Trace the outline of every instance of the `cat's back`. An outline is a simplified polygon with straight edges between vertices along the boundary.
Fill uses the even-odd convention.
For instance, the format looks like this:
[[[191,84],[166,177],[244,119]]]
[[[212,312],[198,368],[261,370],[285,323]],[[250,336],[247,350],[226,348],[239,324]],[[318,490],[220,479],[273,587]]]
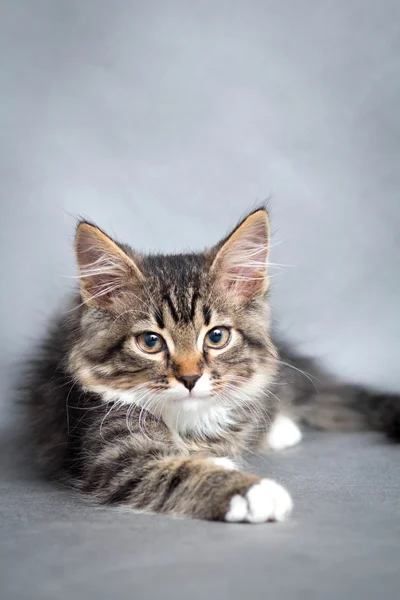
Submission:
[[[75,318],[66,312],[53,320],[41,343],[36,349],[27,366],[22,384],[25,409],[32,440],[34,445],[37,462],[42,469],[51,475],[57,473],[65,462],[68,451],[69,426],[68,403],[74,404],[75,386],[67,367],[69,351],[71,347]]]

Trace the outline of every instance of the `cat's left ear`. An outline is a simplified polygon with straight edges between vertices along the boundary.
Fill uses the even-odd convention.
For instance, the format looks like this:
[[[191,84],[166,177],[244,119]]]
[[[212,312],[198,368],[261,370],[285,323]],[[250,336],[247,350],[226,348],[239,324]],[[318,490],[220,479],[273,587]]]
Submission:
[[[125,292],[134,290],[144,280],[144,276],[133,256],[128,254],[113,240],[97,227],[83,220],[78,226],[75,239],[75,245],[76,257],[79,269],[80,287],[81,296],[85,304],[105,309],[112,309]]]
[[[269,241],[269,220],[267,211],[263,208],[254,212],[244,219],[228,237],[217,246],[217,252],[211,268],[227,292],[232,293],[240,301],[245,302],[265,293],[268,287],[267,264]]]

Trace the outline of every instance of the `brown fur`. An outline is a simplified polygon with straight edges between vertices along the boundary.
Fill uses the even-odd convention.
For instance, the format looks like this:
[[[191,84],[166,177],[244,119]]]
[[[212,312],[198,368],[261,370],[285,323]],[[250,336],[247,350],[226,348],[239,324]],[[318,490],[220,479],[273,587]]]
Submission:
[[[274,401],[265,394],[265,385],[272,381],[277,369],[276,350],[269,334],[269,309],[266,300],[267,282],[266,265],[268,238],[267,213],[261,210],[251,215],[221,244],[200,254],[169,256],[139,256],[126,246],[118,244],[94,226],[84,222],[78,227],[75,245],[81,280],[80,293],[73,302],[70,312],[61,319],[49,337],[44,355],[36,368],[29,407],[41,465],[55,475],[75,484],[102,503],[127,505],[137,509],[212,519],[223,519],[233,495],[243,493],[260,478],[242,471],[230,471],[209,461],[210,457],[237,457],[258,446],[275,411]],[[163,422],[163,394],[182,386],[180,377],[205,375],[209,376],[212,400],[228,407],[229,419],[214,430],[175,430],[173,424]],[[165,352],[146,354],[138,346],[136,336],[148,330],[163,337],[167,348]],[[231,342],[220,350],[207,347],[204,340],[208,331],[221,325],[231,327]],[[124,391],[141,390],[143,385],[148,396],[143,404],[119,402]]]
[[[135,509],[220,520],[224,519],[233,495],[244,495],[260,478],[244,471],[230,471],[212,462],[211,457],[238,457],[263,445],[267,431],[278,410],[297,415],[300,420],[316,426],[364,426],[368,420],[355,406],[353,389],[349,391],[346,402],[337,402],[337,388],[329,381],[319,393],[285,361],[281,361],[270,334],[267,264],[269,227],[266,210],[260,209],[247,217],[224,241],[203,253],[167,256],[141,256],[125,245],[117,243],[93,225],[83,222],[78,227],[75,245],[81,283],[79,292],[71,303],[71,309],[58,320],[47,337],[41,354],[34,363],[29,388],[28,415],[35,439],[39,464],[51,475],[75,485],[103,504],[130,506]],[[209,397],[198,401],[199,412],[211,404],[228,415],[207,428],[205,424],[177,425],[181,412],[169,412],[178,400],[172,394],[185,392],[182,382],[184,376],[202,376],[210,381]],[[230,328],[230,340],[226,347],[217,350],[206,345],[206,334],[219,325]],[[164,339],[163,351],[152,354],[144,352],[138,345],[138,336],[150,331]],[[286,386],[273,386],[279,367]]]

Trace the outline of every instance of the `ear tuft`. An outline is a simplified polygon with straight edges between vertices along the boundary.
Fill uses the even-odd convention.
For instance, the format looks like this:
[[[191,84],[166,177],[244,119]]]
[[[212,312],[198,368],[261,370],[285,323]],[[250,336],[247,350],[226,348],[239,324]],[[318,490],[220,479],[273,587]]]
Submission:
[[[123,290],[142,279],[143,275],[132,258],[125,253],[112,239],[95,226],[84,221],[78,225],[75,240],[75,249],[81,283],[81,292],[82,298],[85,303],[105,308],[110,306]]]
[[[268,214],[265,209],[259,209],[248,216],[240,223],[227,239],[223,241],[213,262],[212,269],[216,271],[218,278],[227,291],[234,294],[241,301],[249,300],[256,296],[265,293],[268,287],[267,266],[269,239],[269,223]]]

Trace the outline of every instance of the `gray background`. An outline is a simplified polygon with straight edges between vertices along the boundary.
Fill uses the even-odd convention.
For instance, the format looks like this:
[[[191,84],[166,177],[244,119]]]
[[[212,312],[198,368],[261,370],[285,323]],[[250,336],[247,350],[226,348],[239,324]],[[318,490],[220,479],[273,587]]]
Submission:
[[[282,334],[300,350],[312,354],[343,379],[399,393],[400,285],[400,167],[400,3],[396,0],[279,0],[207,1],[3,0],[0,5],[0,69],[1,327],[0,426],[11,413],[9,392],[20,357],[26,354],[74,280],[72,241],[76,216],[83,215],[139,249],[170,251],[201,247],[217,241],[253,203],[271,195],[274,237],[271,261],[286,266],[273,269],[275,316]],[[18,443],[0,432],[0,586],[3,600],[37,600],[154,598],[307,600],[347,598],[396,600],[399,596],[400,478],[398,449],[374,434],[307,436],[301,447],[252,460],[252,468],[287,485],[296,501],[294,517],[280,525],[245,527],[137,515],[90,507],[64,490],[42,482],[23,463]]]
[[[27,350],[69,286],[75,270],[71,245],[76,215],[87,216],[114,235],[140,249],[170,251],[201,247],[217,241],[255,201],[271,196],[274,237],[271,260],[286,266],[273,270],[275,315],[284,336],[345,379],[400,392],[399,346],[400,330],[400,213],[399,186],[400,7],[397,1],[211,1],[175,2],[15,0],[2,2],[0,11],[1,251],[2,322],[1,363],[8,369]]]

